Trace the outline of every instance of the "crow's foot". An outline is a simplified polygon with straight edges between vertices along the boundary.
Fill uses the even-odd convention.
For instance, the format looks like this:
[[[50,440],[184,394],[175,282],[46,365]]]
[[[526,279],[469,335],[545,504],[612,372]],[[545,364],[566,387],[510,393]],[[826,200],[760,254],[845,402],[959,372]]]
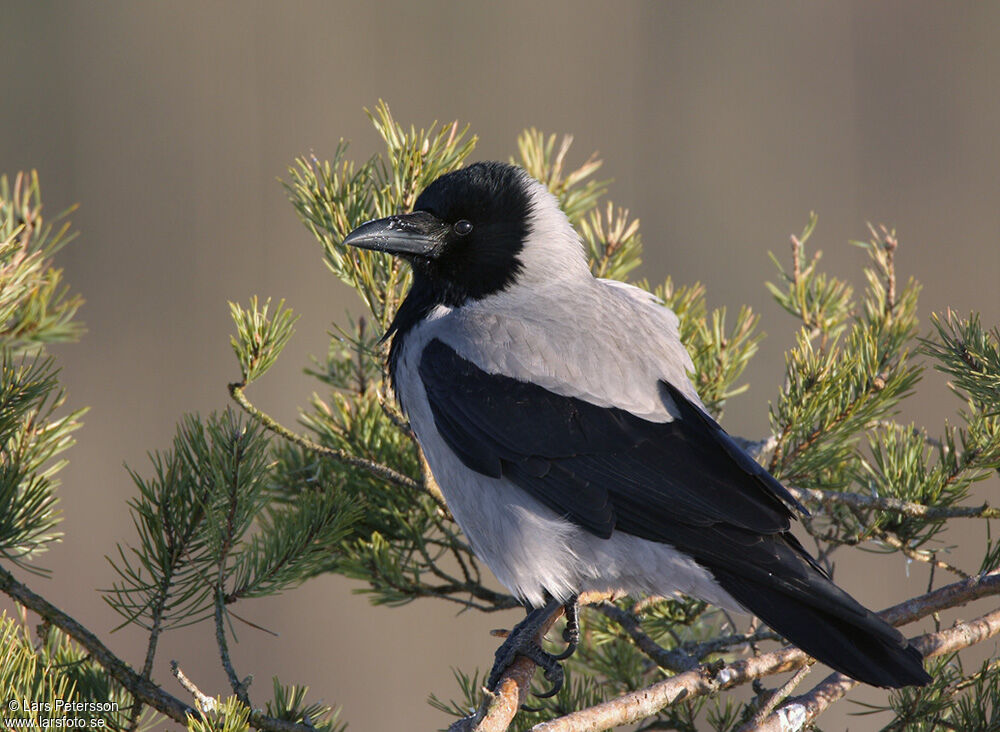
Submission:
[[[547,692],[534,695],[538,698],[548,698],[557,694],[563,685],[564,673],[559,661],[566,660],[575,650],[579,641],[578,608],[574,597],[573,601],[564,605],[567,621],[563,636],[569,646],[560,654],[551,654],[542,649],[538,640],[539,633],[546,620],[561,604],[555,600],[550,600],[544,607],[531,610],[525,619],[515,626],[506,639],[496,652],[494,665],[487,682],[487,688],[494,691],[502,675],[518,656],[523,656],[534,662],[543,672],[551,687]]]

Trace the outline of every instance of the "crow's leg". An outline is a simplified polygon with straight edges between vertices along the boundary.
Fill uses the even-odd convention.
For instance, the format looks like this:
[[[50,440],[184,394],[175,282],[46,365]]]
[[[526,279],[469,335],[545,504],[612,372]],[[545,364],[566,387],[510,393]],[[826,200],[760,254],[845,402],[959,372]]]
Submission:
[[[559,662],[570,656],[576,648],[579,638],[579,629],[577,605],[575,596],[571,602],[564,605],[567,618],[567,626],[564,632],[564,638],[569,645],[566,650],[556,656],[541,649],[538,637],[539,632],[547,619],[562,604],[552,598],[543,607],[530,610],[526,618],[514,627],[504,642],[496,652],[494,665],[487,682],[487,688],[494,690],[504,672],[519,655],[527,657],[543,670],[545,678],[553,685],[547,693],[536,695],[540,698],[547,698],[556,695],[563,685],[564,674]]]

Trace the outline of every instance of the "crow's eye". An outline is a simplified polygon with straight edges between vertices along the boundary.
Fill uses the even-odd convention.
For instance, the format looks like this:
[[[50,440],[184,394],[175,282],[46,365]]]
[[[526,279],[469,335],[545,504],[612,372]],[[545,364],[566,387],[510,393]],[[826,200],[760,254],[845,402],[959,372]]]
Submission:
[[[454,224],[453,229],[458,236],[465,236],[472,232],[473,226],[468,220],[463,219]]]

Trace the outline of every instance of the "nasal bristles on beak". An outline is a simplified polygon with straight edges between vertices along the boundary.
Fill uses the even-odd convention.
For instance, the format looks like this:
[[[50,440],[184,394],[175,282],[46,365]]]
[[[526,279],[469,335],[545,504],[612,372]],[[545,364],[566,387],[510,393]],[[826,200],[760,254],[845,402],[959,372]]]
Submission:
[[[367,222],[350,233],[344,240],[345,245],[402,256],[435,258],[450,226],[426,211],[417,211],[412,213],[391,216],[386,218]]]

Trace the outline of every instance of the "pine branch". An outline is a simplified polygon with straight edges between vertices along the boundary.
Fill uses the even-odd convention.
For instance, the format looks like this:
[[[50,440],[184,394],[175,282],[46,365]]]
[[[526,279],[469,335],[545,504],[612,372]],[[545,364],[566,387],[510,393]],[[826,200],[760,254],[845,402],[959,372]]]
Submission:
[[[631,219],[627,209],[617,208],[609,201],[602,215],[595,205],[589,216],[580,219],[578,224],[581,237],[586,248],[591,270],[596,277],[620,280],[624,281],[629,273],[641,263],[641,239],[638,232],[640,223],[638,219]]]
[[[757,642],[764,640],[781,640],[780,636],[765,628],[761,628],[752,633],[718,636],[705,641],[695,641],[681,642],[671,630],[676,646],[670,649],[664,648],[642,629],[635,606],[630,611],[620,607],[612,602],[605,601],[594,605],[593,609],[612,620],[621,627],[634,645],[659,667],[675,673],[680,673],[697,667],[709,655],[726,651],[735,647],[749,645],[754,648]]]
[[[709,312],[706,303],[705,288],[699,283],[685,287],[677,287],[668,276],[663,285],[656,288],[654,294],[677,315],[679,322],[679,336],[691,356],[695,369],[692,378],[702,400],[717,418],[721,418],[726,401],[746,391],[749,385],[735,385],[755,353],[764,335],[754,332],[760,317],[744,306],[739,311],[734,325],[731,329],[726,326],[726,307],[718,308]]]
[[[768,718],[772,711],[789,696],[796,686],[801,683],[811,670],[813,664],[806,664],[797,670],[795,674],[778,689],[768,695],[766,699],[750,721],[741,727],[737,732],[748,732]]]
[[[484,689],[484,700],[474,715],[458,720],[448,727],[448,732],[502,732],[508,728],[520,708],[527,701],[532,677],[536,668],[535,662],[521,655],[507,669],[502,675],[494,693]],[[563,613],[563,608],[559,607],[546,619],[541,628],[537,639],[539,643]]]
[[[607,181],[598,181],[591,178],[603,164],[595,152],[581,166],[566,173],[566,158],[573,141],[573,135],[564,135],[559,142],[559,148],[555,147],[557,137],[554,133],[547,137],[539,130],[531,128],[518,135],[517,143],[520,159],[514,162],[521,165],[532,177],[546,185],[549,191],[559,199],[561,207],[573,224],[580,224],[587,213],[596,211],[599,198],[606,192]],[[628,218],[625,211],[620,227],[612,225],[612,229],[621,232],[629,230],[623,219]],[[634,239],[635,230],[628,236],[622,236],[621,240]],[[636,260],[625,265],[630,269],[638,264]],[[606,272],[600,276],[615,276]],[[622,250],[628,250],[630,246],[623,246]],[[611,220],[609,208],[609,225]]]
[[[1000,327],[988,331],[983,329],[978,315],[972,314],[966,319],[959,319],[949,308],[943,318],[935,313],[931,318],[939,340],[922,339],[922,351],[936,359],[935,368],[952,377],[952,388],[967,395],[973,401],[984,407],[987,415],[996,415],[1000,409]]]
[[[78,410],[60,418],[54,415],[65,404],[65,395],[58,382],[58,371],[52,358],[40,353],[16,356],[13,349],[0,338],[0,555],[29,572],[44,574],[45,570],[29,562],[61,536],[55,529],[60,520],[55,489],[58,485],[57,474],[67,463],[56,458],[74,444],[73,434],[81,425],[79,419],[86,410]],[[6,284],[0,271],[0,292]]]
[[[147,649],[141,675],[143,679],[151,680],[155,655],[160,634],[162,630],[162,617],[167,598],[167,588],[161,586],[160,597],[153,607],[151,613],[151,626],[147,643]],[[141,701],[135,698],[131,709],[127,728],[128,732],[136,732],[141,717],[143,705]]]
[[[145,667],[151,667],[159,635],[165,629],[196,620],[211,604],[206,572],[213,562],[205,525],[210,489],[208,483],[199,479],[203,451],[191,447],[201,443],[201,423],[190,417],[182,421],[174,440],[174,449],[165,453],[154,452],[150,456],[155,474],[151,480],[143,479],[134,469],[128,471],[140,494],[129,502],[133,521],[139,535],[139,546],[126,548],[118,544],[118,560],[107,558],[120,577],[104,595],[105,602],[125,618],[119,628],[134,622],[150,631]]]
[[[655,663],[662,668],[675,672],[681,672],[689,670],[697,666],[699,662],[697,657],[680,648],[668,650],[659,645],[648,635],[641,630],[640,623],[633,613],[627,611],[607,601],[595,605],[595,609],[618,624],[627,634],[635,645]]]
[[[176,661],[171,661],[170,666],[171,672],[177,680],[179,684],[193,696],[198,706],[199,710],[205,713],[216,712],[218,705],[216,699],[205,694],[182,671]]]
[[[62,630],[88,651],[91,658],[132,695],[179,723],[186,726],[192,716],[197,718],[199,712],[137,673],[109,649],[91,632],[74,619],[17,580],[4,568],[0,567],[0,591]],[[255,710],[250,712],[249,723],[252,727],[269,732],[316,732],[312,727],[274,718]]]
[[[952,518],[978,518],[991,519],[1000,518],[1000,508],[984,504],[980,506],[958,507],[949,506],[945,507],[925,505],[892,497],[882,497],[866,495],[853,492],[826,490],[785,485],[791,494],[800,501],[817,503],[829,508],[841,505],[845,505],[860,509],[875,509],[893,512],[908,516],[934,521]]]
[[[858,244],[867,250],[872,265],[864,270],[869,283],[861,309],[853,300],[851,290],[844,282],[830,280],[816,270],[819,252],[805,268],[801,264],[803,245],[815,224],[814,216],[800,238],[793,238],[793,273],[788,276],[775,259],[787,287],[768,285],[779,304],[803,322],[795,347],[786,355],[786,383],[771,411],[772,428],[778,439],[767,468],[781,479],[802,484],[822,476],[829,479],[832,465],[849,466],[857,459],[853,446],[871,426],[886,418],[900,401],[911,393],[920,376],[921,367],[910,364],[908,346],[916,331],[916,309],[919,286],[912,280],[897,294],[893,254],[898,244],[888,230],[883,239]],[[842,343],[840,333],[848,332]]]
[[[221,584],[223,571],[220,566],[219,583],[214,604],[214,617],[216,641],[221,663],[236,697],[249,708],[251,705],[248,694],[248,682],[240,680],[234,669],[228,649],[224,623],[225,601]]]
[[[515,661],[502,675],[494,693],[484,689],[484,698],[476,712],[470,716],[457,720],[449,726],[448,732],[502,732],[508,728],[519,710],[527,701],[532,677],[537,665],[527,657],[519,656]],[[578,597],[578,603],[581,607],[600,604],[611,598],[611,593],[588,592]],[[539,644],[546,634],[563,614],[563,607],[558,607],[545,621],[539,632],[538,640]]]
[[[893,535],[881,530],[876,530],[871,533],[873,538],[895,549],[911,560],[930,564],[934,567],[946,570],[959,577],[968,578],[970,574],[942,560],[938,559],[935,552],[929,552],[913,549],[906,545]]]
[[[231,589],[223,596],[226,607],[241,599],[278,594],[322,572],[330,570],[331,548],[339,546],[360,519],[362,512],[359,506],[350,504],[343,493],[334,491],[304,493],[295,503],[276,509],[268,508],[258,519],[258,531],[242,551],[228,572]]]
[[[439,492],[419,483],[387,466],[349,454],[344,451],[326,447],[293,432],[253,405],[246,396],[244,390],[246,385],[242,383],[230,383],[229,388],[231,397],[244,411],[265,428],[281,437],[310,451],[330,458],[349,466],[361,469],[380,479],[415,492],[425,490],[443,510],[447,510],[446,504]]]
[[[787,732],[801,729],[812,722],[833,703],[860,683],[840,673],[833,673],[806,694],[792,699],[756,726],[746,728],[743,732]],[[911,641],[926,658],[952,653],[984,641],[1000,633],[1000,608],[970,621],[959,623],[948,629],[923,635]]]

